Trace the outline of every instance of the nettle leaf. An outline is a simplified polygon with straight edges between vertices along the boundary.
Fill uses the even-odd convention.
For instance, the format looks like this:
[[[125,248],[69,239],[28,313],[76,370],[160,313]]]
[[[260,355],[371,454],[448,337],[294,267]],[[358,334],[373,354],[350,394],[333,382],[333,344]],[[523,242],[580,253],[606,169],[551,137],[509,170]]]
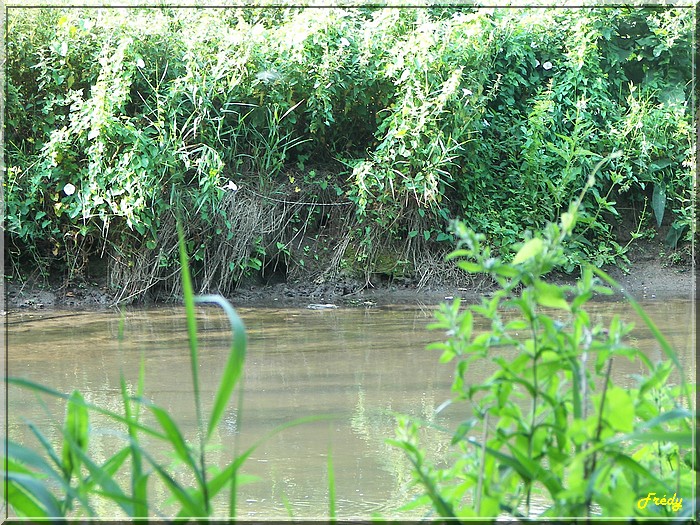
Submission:
[[[544,248],[544,243],[542,239],[538,238],[534,238],[526,242],[520,249],[517,253],[512,261],[512,264],[519,264],[524,262],[541,254]]]
[[[607,389],[605,403],[604,416],[613,429],[624,432],[632,432],[634,425],[635,412],[634,407],[634,403],[630,395],[623,389],[619,387],[613,386]]]
[[[540,280],[535,281],[536,299],[539,304],[546,307],[557,308],[570,311],[570,307],[565,298],[563,289],[558,286],[550,284]]]

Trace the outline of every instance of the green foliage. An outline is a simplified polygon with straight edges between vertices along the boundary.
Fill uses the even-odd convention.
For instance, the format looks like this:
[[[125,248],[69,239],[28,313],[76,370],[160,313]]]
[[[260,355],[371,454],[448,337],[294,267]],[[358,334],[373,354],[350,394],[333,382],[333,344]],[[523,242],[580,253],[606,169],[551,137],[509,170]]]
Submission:
[[[584,307],[596,294],[611,295],[619,286],[601,270],[586,264],[576,285],[561,286],[548,283],[544,276],[566,261],[563,241],[573,233],[584,193],[556,223],[549,223],[543,233],[522,243],[510,262],[492,255],[484,235],[475,233],[460,222],[453,224],[461,245],[450,256],[463,271],[490,275],[500,286],[493,294],[463,308],[459,299],[441,306],[431,328],[446,332],[445,340],[428,346],[441,352],[440,362],[457,362],[451,403],[460,405],[466,419],[453,433],[454,454],[448,467],[436,467],[426,462],[418,440],[418,423],[404,418],[400,423],[394,443],[405,451],[414,468],[415,477],[440,517],[495,517],[504,513],[516,517],[531,516],[536,504],[540,518],[564,516],[649,517],[691,516],[696,468],[682,459],[693,456],[693,391],[672,347],[637,303],[627,297],[666,354],[667,360],[655,363],[627,341],[633,327],[616,316],[605,326],[594,322]],[[616,384],[610,370],[622,359],[637,363],[643,372],[634,377],[634,388]],[[636,504],[650,492],[683,497],[683,508]],[[490,328],[481,334],[473,330],[476,316],[488,321]],[[591,176],[585,189],[595,185]]]
[[[461,217],[476,230],[492,232],[489,245],[501,255],[528,230],[541,229],[579,192],[598,159],[612,151],[622,151],[587,194],[579,218],[588,225],[568,246],[569,272],[581,261],[624,264],[624,248],[615,233],[623,211],[648,200],[657,223],[642,225],[663,232],[670,247],[691,239],[695,230],[691,197],[694,160],[691,90],[693,9],[686,8],[487,9],[437,8],[423,9],[353,8],[197,9],[9,9],[8,40],[6,223],[11,257],[18,268],[28,255],[39,269],[60,269],[72,277],[95,255],[111,254],[116,287],[144,278],[143,290],[161,281],[172,283],[177,264],[173,209],[187,209],[188,234],[193,238],[223,237],[226,251],[210,247],[193,253],[193,274],[197,284],[220,278],[225,292],[249,270],[257,268],[254,240],[268,226],[259,222],[242,225],[236,217],[250,214],[245,198],[280,204],[302,202],[307,209],[317,203],[352,204],[355,218],[336,227],[339,236],[351,235],[356,252],[369,242],[402,245],[409,232],[418,231],[423,241],[411,248],[441,252],[449,235],[445,216]],[[277,242],[289,245],[290,235],[265,235],[261,245],[270,253]],[[414,227],[416,209],[425,213],[425,224]],[[330,174],[321,178],[311,174],[322,164]]]

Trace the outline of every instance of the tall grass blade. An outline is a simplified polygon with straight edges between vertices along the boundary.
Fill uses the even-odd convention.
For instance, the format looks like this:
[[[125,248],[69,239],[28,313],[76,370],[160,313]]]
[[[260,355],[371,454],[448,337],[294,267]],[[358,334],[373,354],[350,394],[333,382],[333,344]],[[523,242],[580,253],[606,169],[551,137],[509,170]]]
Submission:
[[[208,511],[209,505],[209,498],[207,494],[205,455],[205,442],[200,390],[198,370],[199,366],[198,357],[197,327],[193,287],[190,273],[183,228],[179,218],[177,224],[179,251],[181,267],[181,274],[183,293],[183,298],[187,322],[188,338],[190,350],[190,360],[194,394],[197,426],[200,444],[200,473],[198,477],[202,487],[205,506]]]
[[[58,470],[62,472],[62,463],[56,452],[53,447],[49,441],[33,423],[29,422],[28,426],[31,431],[39,441],[42,446],[47,453],[48,457],[53,461],[56,466]]]
[[[142,468],[142,460],[138,444],[138,437],[136,429],[129,424],[127,429],[130,439],[129,449],[131,454],[132,469],[131,470],[131,489],[134,500],[134,517],[146,517],[148,514],[147,489],[147,481],[148,477],[143,475]],[[131,421],[135,421],[138,417],[132,413],[130,396],[127,391],[126,384],[123,373],[120,378],[122,398],[124,406],[125,418]]]
[[[227,315],[233,334],[233,338],[228,358],[221,378],[208,424],[207,433],[207,439],[209,439],[222,418],[235,386],[238,382],[242,372],[246,356],[247,338],[245,327],[242,321],[233,307],[226,299],[218,295],[195,296],[195,303],[214,303],[220,306]]]
[[[15,463],[18,462],[17,467],[22,466],[32,467],[46,474],[63,484],[66,482],[63,479],[51,466],[43,457],[32,450],[13,441],[6,442],[8,461]]]
[[[15,471],[32,475],[39,478],[43,477],[40,473],[44,473],[56,482],[66,497],[62,504],[64,509],[70,507],[72,500],[77,499],[86,509],[90,509],[89,503],[83,494],[77,492],[70,484],[63,473],[61,462],[53,448],[47,439],[34,425],[30,423],[30,428],[45,449],[49,457],[56,467],[55,469],[40,455],[28,448],[11,441],[7,442],[8,471]],[[27,466],[36,469],[39,473],[26,469]],[[57,515],[63,515],[63,511]]]
[[[128,446],[122,449],[109,458],[100,468],[100,475],[104,474],[112,478],[123,464],[125,460],[130,456],[130,447]],[[96,481],[90,476],[85,483],[88,488]]]
[[[195,461],[185,440],[176,424],[170,415],[163,409],[157,406],[151,405],[150,409],[163,429],[178,458],[191,468],[200,487],[204,485],[204,480],[200,471],[197,466]]]
[[[293,509],[289,501],[289,500],[284,493],[281,493],[281,498],[284,506],[287,512],[288,517],[293,519],[294,518],[294,514]]]
[[[193,288],[186,249],[186,244],[181,223],[178,221],[177,225],[179,244],[179,249],[181,268],[181,274],[183,293],[183,299],[185,310],[187,326],[193,384],[198,423],[201,423],[201,413],[200,394],[198,370],[198,350],[197,327]]]
[[[108,417],[126,425],[130,425],[151,436],[163,440],[168,440],[167,436],[156,431],[149,427],[134,421],[130,421],[120,414],[85,401],[75,401],[90,410]],[[8,377],[6,380],[8,383],[44,393],[57,398],[66,399],[70,396],[65,394],[23,378]],[[148,402],[140,398],[135,399],[143,404],[148,404]]]
[[[192,497],[188,491],[183,487],[153,458],[145,451],[143,451],[143,456],[151,465],[159,476],[164,481],[170,492],[180,503],[183,508],[182,517],[206,517],[207,513],[206,509],[196,501]]]
[[[684,370],[675,351],[663,334],[649,316],[627,291],[622,288],[620,284],[604,272],[598,268],[591,266],[592,269],[598,276],[615,289],[623,293],[629,303],[650,330],[663,351],[666,355],[673,363],[677,369],[680,377],[682,392],[688,403],[692,403]]]
[[[73,452],[87,469],[91,476],[91,483],[95,483],[101,487],[105,495],[110,499],[115,501],[127,516],[133,516],[133,503],[130,498],[126,497],[121,489],[112,477],[112,472],[108,469],[115,466],[107,462],[107,469],[94,463],[77,443],[73,441],[69,434],[63,437],[68,440]],[[124,448],[118,455],[117,461],[123,461],[128,455],[128,449]]]
[[[68,401],[66,411],[66,417],[63,430],[64,436],[62,451],[62,468],[65,475],[69,481],[73,475],[80,479],[80,462],[75,453],[76,447],[83,451],[87,450],[88,440],[88,411],[84,404],[84,398],[76,389],[71,395]]]
[[[211,498],[215,497],[225,485],[232,485],[232,481],[236,478],[238,470],[248,457],[261,445],[272,437],[284,430],[292,427],[312,422],[335,419],[340,416],[328,415],[330,416],[311,416],[295,420],[279,426],[266,434],[247,449],[241,454],[236,456],[233,462],[224,469],[215,475],[208,483],[209,494]],[[230,517],[235,517],[235,508],[229,508]],[[231,494],[231,504],[235,503],[235,494]]]

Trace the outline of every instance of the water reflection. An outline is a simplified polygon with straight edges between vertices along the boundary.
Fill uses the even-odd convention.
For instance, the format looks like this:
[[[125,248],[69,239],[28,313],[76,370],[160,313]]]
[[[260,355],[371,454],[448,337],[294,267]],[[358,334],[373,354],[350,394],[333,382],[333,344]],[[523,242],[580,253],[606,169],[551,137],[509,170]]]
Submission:
[[[215,437],[210,461],[224,463],[281,425],[302,417],[317,416],[317,420],[283,430],[260,445],[245,464],[243,472],[259,479],[240,488],[238,514],[242,517],[322,517],[328,514],[327,455],[332,454],[339,518],[367,518],[377,512],[386,517],[400,516],[399,508],[413,498],[410,470],[401,452],[384,442],[394,435],[395,413],[404,413],[453,428],[466,417],[464,406],[446,409],[437,417],[434,409],[449,397],[454,364],[439,365],[439,354],[425,350],[425,345],[442,337],[425,329],[432,320],[432,308],[388,308],[327,310],[244,308],[239,311],[249,331],[249,353],[244,373],[241,410],[231,405]],[[120,411],[120,373],[133,394],[136,390],[140,364],[143,360],[147,396],[171,411],[192,440],[196,432],[185,324],[181,308],[157,308],[124,312],[123,337],[120,341],[120,314],[113,312],[70,313],[58,312],[8,314],[8,375],[29,378],[65,392],[80,388],[88,401]],[[205,410],[209,411],[230,340],[225,316],[213,306],[198,310],[201,339],[201,377],[204,383]],[[12,439],[33,443],[24,418],[38,423],[51,439],[58,440],[64,408],[46,399],[41,404],[33,394],[12,387],[9,392],[9,434]],[[695,374],[693,303],[669,300],[643,304],[676,349],[690,376]],[[638,323],[631,342],[643,349],[652,360],[662,359],[661,349],[633,313],[619,303],[597,303],[588,308],[593,321],[606,322],[615,312]],[[98,418],[92,422],[91,455],[102,462],[122,443],[119,438],[105,433],[114,425]],[[449,447],[449,434],[429,433],[423,443],[432,459],[439,462]],[[642,369],[621,359],[615,365],[617,380],[631,382],[630,375]],[[158,511],[167,516],[171,509],[164,503]],[[424,512],[415,510],[402,515],[419,516]],[[163,496],[163,489],[156,489],[156,497]],[[489,371],[478,370],[481,378]],[[226,512],[222,498],[221,515]]]

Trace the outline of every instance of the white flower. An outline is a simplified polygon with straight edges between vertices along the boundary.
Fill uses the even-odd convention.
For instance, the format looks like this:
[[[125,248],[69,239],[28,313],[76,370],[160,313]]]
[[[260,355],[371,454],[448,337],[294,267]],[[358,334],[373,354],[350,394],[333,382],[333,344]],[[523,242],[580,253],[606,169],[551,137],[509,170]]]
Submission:
[[[138,68],[144,68],[145,66],[145,64],[142,58],[140,57],[136,59],[136,64]]]
[[[474,93],[469,89],[462,89],[464,96],[470,96]]]
[[[345,47],[350,45],[350,42],[345,37],[341,37],[340,42],[340,47]]]
[[[68,183],[64,186],[63,190],[66,195],[69,196],[75,193],[76,188],[73,184],[69,183]]]
[[[265,83],[265,84],[269,84],[275,82],[281,78],[281,75],[277,71],[273,70],[268,70],[260,72],[256,75],[256,79]]]
[[[539,60],[536,59],[535,63],[535,67],[538,67],[540,64]]]
[[[232,181],[230,179],[227,184],[223,187],[223,189],[228,190],[235,192],[238,190],[238,186]]]
[[[546,62],[542,64],[543,69],[548,70],[550,70],[553,66],[551,62],[550,61],[546,61]]]

